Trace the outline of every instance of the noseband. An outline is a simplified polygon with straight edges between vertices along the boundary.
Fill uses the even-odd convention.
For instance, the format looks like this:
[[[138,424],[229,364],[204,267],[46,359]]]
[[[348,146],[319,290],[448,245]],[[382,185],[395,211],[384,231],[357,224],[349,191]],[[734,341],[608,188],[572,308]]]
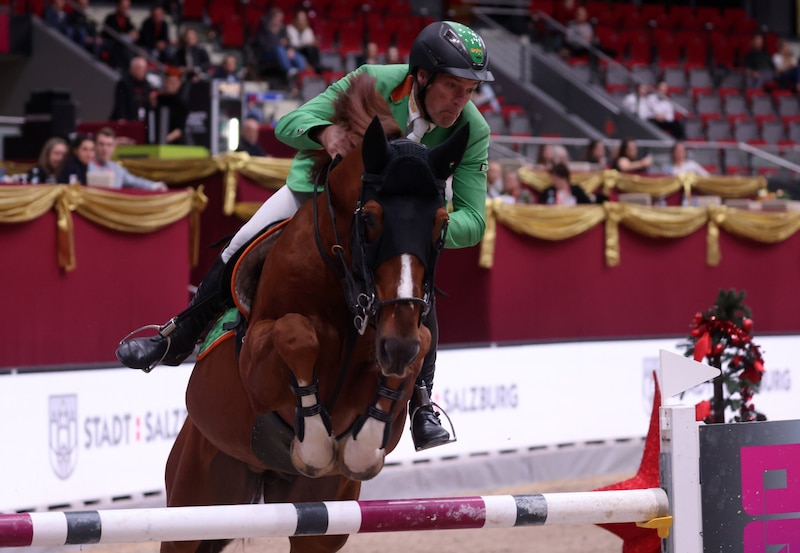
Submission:
[[[315,186],[313,204],[315,237],[319,251],[326,263],[341,278],[347,306],[352,315],[355,329],[363,336],[370,321],[374,325],[375,318],[383,307],[400,303],[419,304],[422,308],[418,324],[423,324],[431,309],[433,300],[435,268],[446,238],[447,222],[443,226],[439,236],[434,244],[430,245],[430,234],[426,232],[427,227],[402,229],[392,225],[384,225],[384,234],[388,228],[394,234],[391,240],[378,240],[376,244],[368,244],[365,233],[364,206],[368,200],[367,191],[381,191],[386,181],[386,173],[363,173],[361,194],[354,211],[350,239],[352,264],[348,264],[345,257],[346,252],[339,235],[329,188],[330,171],[341,161],[341,156],[336,156],[325,173],[325,181],[322,186],[327,190],[327,206],[333,229],[334,243],[329,254],[321,240],[319,227],[317,199],[321,185]],[[382,300],[378,300],[374,271],[381,262],[393,256],[411,252],[419,257],[425,269],[422,295]],[[384,220],[392,219],[391,209],[384,209]],[[419,244],[423,239],[428,248]],[[390,198],[386,202],[391,207],[392,202]]]

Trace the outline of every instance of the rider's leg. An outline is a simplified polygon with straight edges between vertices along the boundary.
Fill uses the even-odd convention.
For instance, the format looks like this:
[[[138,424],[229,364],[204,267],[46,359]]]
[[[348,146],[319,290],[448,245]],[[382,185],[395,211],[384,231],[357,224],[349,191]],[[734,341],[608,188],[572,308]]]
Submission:
[[[121,342],[116,353],[120,362],[129,367],[148,371],[161,362],[168,365],[177,365],[184,361],[193,351],[197,340],[212,320],[231,303],[229,284],[226,280],[226,264],[246,244],[264,228],[279,221],[293,216],[299,207],[311,195],[293,192],[285,185],[266,201],[246,224],[242,226],[214,263],[200,285],[188,308],[159,328],[158,334],[154,337],[136,338]]]
[[[432,391],[438,342],[438,325],[435,307],[433,302],[425,324],[431,332],[431,344],[430,349],[426,355],[411,398],[409,404],[409,410],[411,421],[411,432],[414,445],[417,451],[449,443],[450,437],[449,432],[441,426],[438,414],[434,410],[430,399]]]

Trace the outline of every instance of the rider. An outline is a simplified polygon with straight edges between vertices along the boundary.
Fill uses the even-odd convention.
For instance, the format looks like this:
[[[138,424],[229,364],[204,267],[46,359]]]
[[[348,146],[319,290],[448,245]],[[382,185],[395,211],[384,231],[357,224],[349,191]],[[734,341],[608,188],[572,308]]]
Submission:
[[[351,138],[343,128],[332,124],[333,102],[340,91],[346,89],[353,74],[364,72],[375,77],[377,90],[389,103],[393,114],[401,129],[407,129],[409,138],[431,147],[440,144],[460,126],[470,124],[468,145],[461,162],[452,176],[452,208],[445,247],[456,248],[475,245],[482,237],[485,226],[486,176],[490,130],[487,124],[469,98],[481,82],[495,80],[488,68],[488,55],[483,41],[479,35],[463,24],[445,21],[431,23],[422,30],[413,43],[408,65],[364,65],[330,86],[326,91],[280,119],[275,131],[279,139],[301,151],[323,148],[332,156],[347,154],[354,147]],[[127,366],[148,371],[156,364],[178,365],[192,353],[199,337],[215,316],[230,304],[229,284],[226,280],[225,264],[249,241],[270,224],[290,217],[314,193],[308,170],[314,162],[307,156],[296,156],[284,186],[271,196],[236,234],[209,270],[188,308],[161,327],[157,336],[123,341],[117,349],[117,358]],[[412,438],[418,450],[447,443],[449,438],[430,402],[438,338],[435,309],[431,309],[426,324],[431,332],[431,348],[424,361],[410,405]]]

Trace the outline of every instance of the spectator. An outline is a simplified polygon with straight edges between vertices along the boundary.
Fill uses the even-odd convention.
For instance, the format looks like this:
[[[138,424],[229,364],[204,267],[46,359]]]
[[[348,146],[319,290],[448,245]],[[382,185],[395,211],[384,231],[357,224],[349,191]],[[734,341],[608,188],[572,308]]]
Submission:
[[[502,192],[500,197],[503,202],[513,204],[517,203],[522,204],[530,204],[534,203],[534,199],[530,190],[522,185],[518,173],[516,169],[506,169],[502,174]]]
[[[59,137],[53,137],[46,141],[40,153],[37,165],[28,172],[28,182],[32,184],[53,184],[57,183],[66,156],[68,151],[68,146],[66,141]]]
[[[103,43],[102,39],[98,34],[95,22],[91,20],[87,17],[87,12],[89,8],[89,0],[78,0],[72,11],[69,15],[69,25],[71,30],[73,41],[81,46],[90,53],[95,56],[99,55]]]
[[[69,24],[69,17],[64,8],[65,0],[52,0],[51,4],[45,7],[43,13],[43,19],[48,26],[60,32],[67,37],[72,38],[72,30]]]
[[[569,162],[569,157],[566,150],[563,146],[551,144],[544,144],[539,147],[536,163],[535,163],[533,168],[534,170],[549,171],[553,165],[560,162],[565,164]]]
[[[171,63],[171,59],[173,54],[172,47],[169,36],[169,24],[165,19],[164,8],[159,4],[154,4],[149,15],[142,23],[139,32],[138,44],[150,54],[162,63],[167,64]]]
[[[608,166],[608,161],[605,143],[601,140],[594,139],[590,141],[583,160],[594,165],[597,165],[599,169],[606,169]]]
[[[474,104],[480,108],[484,106],[489,106],[485,109],[495,112],[501,112],[501,106],[492,87],[489,83],[482,82],[472,95],[472,100]]]
[[[575,10],[573,19],[568,22],[566,32],[564,38],[565,56],[588,56],[590,47],[595,41],[595,34],[591,23],[589,23],[587,9],[583,6],[578,6]]]
[[[185,135],[184,130],[189,111],[186,102],[180,93],[181,89],[181,84],[180,71],[174,67],[168,69],[164,77],[163,85],[157,96],[157,104],[160,113],[163,107],[167,109],[167,134],[163,139],[163,143],[168,144],[185,144]]]
[[[709,172],[701,165],[695,161],[687,158],[686,149],[684,142],[676,142],[673,146],[671,152],[671,162],[667,167],[666,173],[674,175],[687,174],[694,174],[700,176],[709,176]]]
[[[213,75],[214,79],[222,80],[227,82],[234,83],[243,82],[239,75],[238,61],[236,56],[229,54],[224,57],[221,65],[217,67]]]
[[[637,158],[638,150],[636,142],[630,139],[624,139],[620,145],[617,155],[612,163],[611,168],[624,173],[646,173],[653,162],[652,156],[648,155],[640,159]]]
[[[562,163],[556,163],[550,171],[552,185],[543,191],[541,195],[543,202],[549,205],[556,205],[573,206],[577,204],[590,204],[594,202],[585,191],[579,186],[571,183],[569,170],[566,164]]]
[[[262,16],[257,36],[258,44],[261,52],[259,62],[262,72],[276,66],[287,79],[291,82],[296,74],[305,69],[306,65],[305,57],[289,45],[286,29],[283,22],[284,15],[282,10],[278,8],[272,8],[267,15]]]
[[[148,112],[152,107],[155,93],[147,80],[147,61],[142,57],[135,57],[130,62],[129,73],[116,83],[113,108],[110,120],[146,121]]]
[[[772,57],[774,67],[776,72],[784,72],[793,68],[797,65],[797,60],[790,44],[790,43],[782,39],[777,42],[777,49],[775,53]]]
[[[492,198],[500,197],[503,193],[503,173],[502,166],[497,160],[491,160],[488,162],[487,177],[487,197]]]
[[[195,78],[201,77],[207,74],[210,66],[210,60],[209,55],[205,48],[198,44],[197,32],[191,28],[186,28],[182,34],[181,45],[175,53],[173,60],[174,64],[187,74]]]
[[[651,106],[648,96],[648,85],[639,82],[629,94],[625,96],[622,103],[627,110],[641,119],[646,121],[653,118]]]
[[[660,81],[657,85],[656,89],[648,98],[650,103],[651,117],[649,121],[671,135],[678,140],[683,140],[685,137],[685,132],[683,124],[675,119],[674,107],[668,95],[668,84],[664,81]]]
[[[95,158],[88,162],[87,173],[98,172],[111,172],[114,176],[112,188],[117,189],[130,188],[157,191],[166,191],[167,187],[164,183],[154,181],[134,175],[112,160],[116,146],[116,134],[110,127],[103,127],[97,133],[95,145]]]
[[[356,67],[367,64],[375,65],[376,64],[381,64],[385,62],[385,58],[379,54],[377,43],[370,41],[366,43],[363,52],[356,57]]]
[[[247,152],[250,156],[263,157],[268,155],[262,148],[259,143],[260,125],[256,119],[247,117],[243,123],[241,129],[239,145],[236,152]]]
[[[88,165],[94,158],[95,148],[94,142],[90,135],[78,134],[73,141],[70,154],[64,163],[58,178],[58,182],[71,184],[78,183],[85,185],[87,184],[87,177]]]
[[[745,71],[747,88],[756,89],[763,88],[766,83],[773,79],[775,68],[771,57],[764,47],[764,39],[762,34],[758,33],[753,35],[751,42],[751,49],[744,55],[743,64]]]
[[[121,69],[127,66],[132,56],[128,48],[128,43],[135,43],[138,37],[138,33],[129,16],[130,6],[130,0],[117,0],[115,11],[107,15],[104,21],[104,30],[102,35],[105,49],[109,56],[109,63],[113,68]]]
[[[320,63],[320,54],[315,34],[309,23],[308,14],[304,9],[297,9],[292,23],[285,28],[289,46],[304,56],[309,65],[319,74],[323,73],[323,68]]]
[[[392,45],[387,48],[385,64],[400,64],[405,63],[400,54],[399,50],[397,46]]]
[[[553,18],[558,22],[565,26],[571,21],[575,19],[577,10],[580,7],[576,5],[576,0],[563,0],[556,5],[553,14]]]

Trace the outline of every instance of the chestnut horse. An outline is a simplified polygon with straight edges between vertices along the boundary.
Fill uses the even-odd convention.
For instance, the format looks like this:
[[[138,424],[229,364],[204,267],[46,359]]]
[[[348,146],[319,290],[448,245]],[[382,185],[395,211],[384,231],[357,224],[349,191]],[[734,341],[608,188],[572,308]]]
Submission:
[[[358,499],[362,480],[372,478],[382,469],[384,457],[396,447],[404,427],[408,401],[424,357],[430,346],[430,332],[422,323],[432,303],[434,269],[445,238],[448,218],[444,193],[445,180],[463,156],[469,129],[457,130],[448,141],[431,150],[402,137],[385,101],[376,93],[372,77],[356,77],[335,102],[335,120],[360,141],[348,155],[321,168],[324,190],[303,205],[281,229],[265,258],[250,310],[246,335],[238,358],[234,339],[224,340],[196,363],[186,391],[188,417],[172,449],[166,468],[167,505],[176,506]],[[348,535],[290,537],[291,552],[334,552],[344,546]],[[162,553],[217,553],[230,540],[204,541],[162,543]]]

